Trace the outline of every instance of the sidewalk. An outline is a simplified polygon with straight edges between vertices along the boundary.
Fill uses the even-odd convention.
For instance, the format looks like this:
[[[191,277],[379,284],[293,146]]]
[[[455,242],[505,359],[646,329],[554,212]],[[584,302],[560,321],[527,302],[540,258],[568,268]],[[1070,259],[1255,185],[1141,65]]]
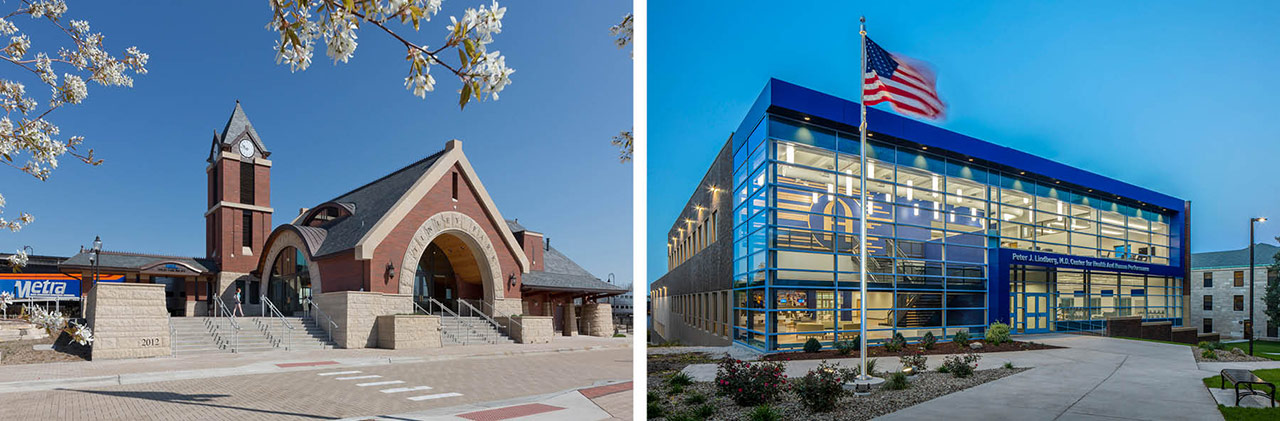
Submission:
[[[624,381],[540,395],[498,401],[470,404],[402,414],[345,418],[350,421],[368,421],[372,420],[389,421],[473,421],[477,420],[498,421],[545,421],[568,420],[632,420],[633,398],[633,381]]]
[[[421,350],[341,349],[247,353],[204,354],[175,357],[17,365],[0,366],[0,394],[70,387],[91,387],[192,379],[324,369],[334,365],[353,366],[396,364],[519,355],[584,351],[615,348],[631,348],[631,338],[602,338],[587,336],[569,337],[553,337],[552,342],[545,344],[506,344],[455,346]]]

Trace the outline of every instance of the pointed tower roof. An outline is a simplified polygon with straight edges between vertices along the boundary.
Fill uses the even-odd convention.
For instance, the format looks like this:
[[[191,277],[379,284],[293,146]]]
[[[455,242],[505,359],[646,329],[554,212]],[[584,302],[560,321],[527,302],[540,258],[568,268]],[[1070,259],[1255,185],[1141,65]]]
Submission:
[[[262,157],[269,157],[270,153],[262,142],[260,138],[241,106],[238,100],[237,100],[231,116],[220,134],[215,131],[214,136],[214,145],[209,158],[209,162],[213,162],[216,158],[219,151],[225,147],[234,143],[245,137],[251,139],[262,153]]]

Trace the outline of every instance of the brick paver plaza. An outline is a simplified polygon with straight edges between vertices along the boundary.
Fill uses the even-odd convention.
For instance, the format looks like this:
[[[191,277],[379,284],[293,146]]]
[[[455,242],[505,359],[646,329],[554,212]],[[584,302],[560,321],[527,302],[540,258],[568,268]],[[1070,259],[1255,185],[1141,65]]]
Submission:
[[[631,379],[633,356],[630,348],[608,348],[599,350],[495,356],[438,361],[372,365],[325,364],[286,372],[229,376],[98,387],[77,387],[43,391],[6,393],[1,396],[0,419],[126,420],[145,419],[215,419],[236,420],[259,419],[330,419],[403,413],[551,393]],[[4,376],[4,368],[0,368],[0,381]]]

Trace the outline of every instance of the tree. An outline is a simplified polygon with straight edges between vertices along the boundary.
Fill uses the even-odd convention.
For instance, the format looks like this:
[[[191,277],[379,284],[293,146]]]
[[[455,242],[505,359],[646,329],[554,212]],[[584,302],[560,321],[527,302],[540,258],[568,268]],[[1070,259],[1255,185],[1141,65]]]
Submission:
[[[500,33],[506,9],[494,1],[490,7],[467,8],[461,20],[451,16],[443,46],[432,49],[426,44],[412,41],[397,32],[398,27],[411,27],[416,33],[423,22],[429,22],[441,9],[443,0],[270,0],[272,19],[267,27],[281,36],[275,47],[277,63],[288,62],[292,71],[304,71],[310,66],[316,42],[323,39],[327,55],[337,63],[347,63],[358,47],[357,34],[362,25],[369,25],[393,38],[406,48],[409,70],[403,85],[415,95],[425,99],[427,93],[435,90],[436,78],[430,73],[433,66],[441,66],[455,75],[462,84],[459,94],[459,105],[462,109],[471,100],[498,99],[498,95],[511,81],[510,76],[515,70],[508,67],[499,51],[488,51],[494,35]],[[457,50],[458,60],[451,65],[445,57],[450,49]]]
[[[633,37],[633,26],[634,18],[632,13],[627,13],[620,23],[615,25],[610,28],[611,35],[615,38],[615,43],[619,49],[625,48],[631,44]],[[619,160],[624,163],[630,161],[633,156],[633,134],[632,130],[624,130],[612,139],[611,144],[619,148],[620,152]],[[634,52],[632,52],[632,57],[634,56]]]
[[[99,165],[102,161],[94,157],[93,150],[80,151],[84,141],[82,136],[63,136],[60,127],[49,120],[50,114],[59,108],[82,103],[88,95],[88,81],[104,86],[133,87],[132,75],[146,74],[147,55],[131,45],[119,58],[104,50],[104,35],[90,31],[90,24],[84,20],[63,20],[68,8],[64,0],[28,1],[19,1],[16,9],[0,18],[0,34],[10,37],[9,42],[0,52],[0,59],[13,65],[13,73],[0,75],[0,107],[5,113],[0,119],[0,162],[45,182],[64,155],[70,155],[89,165]],[[48,25],[63,35],[43,44],[49,51],[31,52],[31,37],[17,26],[17,17],[28,16],[34,25]],[[15,232],[34,221],[33,215],[23,212],[15,219],[0,218],[0,226]],[[51,94],[47,102],[43,103],[28,95],[26,84],[37,82],[50,88]],[[26,265],[28,256],[24,250],[19,250],[8,259],[16,269]],[[4,197],[0,194],[0,213],[6,208]]]
[[[1280,251],[1273,256],[1273,263],[1268,266],[1267,275],[1267,285],[1264,296],[1264,300],[1265,308],[1264,312],[1272,326],[1280,326],[1280,278]],[[1276,237],[1277,242],[1280,242],[1280,237]]]

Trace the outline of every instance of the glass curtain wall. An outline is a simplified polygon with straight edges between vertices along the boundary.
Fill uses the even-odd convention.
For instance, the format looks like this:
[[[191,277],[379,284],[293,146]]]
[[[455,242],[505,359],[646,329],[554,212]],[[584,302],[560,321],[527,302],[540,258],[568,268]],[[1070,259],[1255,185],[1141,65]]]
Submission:
[[[919,149],[893,146],[875,141],[868,141],[868,261],[867,328],[870,341],[883,341],[898,332],[911,339],[929,332],[942,338],[962,329],[981,333],[987,321],[987,249],[1001,247],[1166,264],[1179,252],[1170,246],[1168,216],[1138,210],[1080,192],[1072,192],[962,161],[944,158]],[[835,341],[849,339],[859,331],[859,230],[863,222],[859,193],[860,166],[857,135],[768,115],[734,153],[734,269],[735,340],[768,351],[800,347],[811,337],[829,346]]]
[[[1106,318],[1125,316],[1140,316],[1147,320],[1167,320],[1180,327],[1182,318],[1182,278],[1106,271],[1047,267],[1031,265],[1012,265],[1010,269],[1011,328],[1016,332],[1070,331],[1103,329]],[[1040,323],[1037,317],[1044,317],[1048,324]],[[1045,297],[1045,306],[1036,297]]]

